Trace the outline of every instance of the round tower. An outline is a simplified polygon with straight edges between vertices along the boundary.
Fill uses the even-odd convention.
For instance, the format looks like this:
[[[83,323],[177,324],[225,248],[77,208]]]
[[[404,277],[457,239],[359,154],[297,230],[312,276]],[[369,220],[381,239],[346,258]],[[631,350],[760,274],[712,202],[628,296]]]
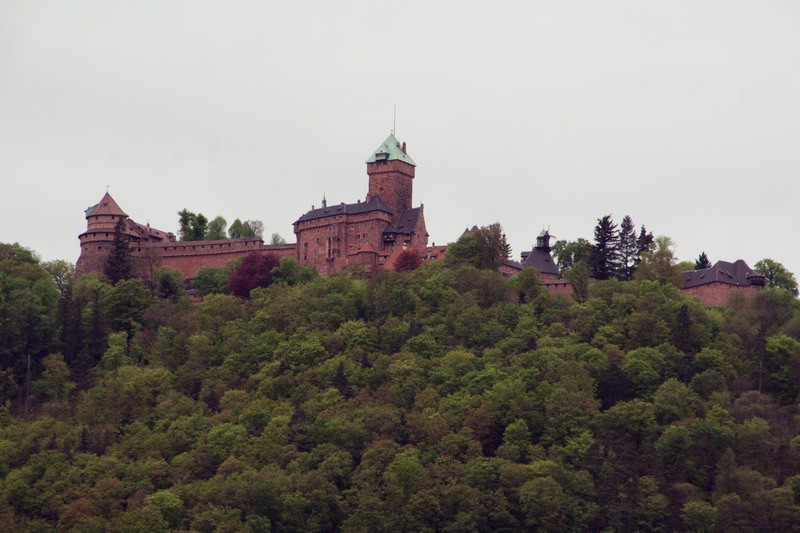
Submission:
[[[407,153],[405,143],[401,143],[395,138],[394,134],[390,134],[377,150],[373,153],[367,161],[367,171],[369,178],[369,188],[366,200],[370,201],[374,196],[378,196],[392,211],[393,219],[396,221],[404,211],[412,207],[413,180],[415,172],[415,163]]]
[[[87,222],[87,230],[79,236],[81,251],[76,267],[76,276],[79,277],[86,274],[93,273],[103,274],[107,257],[110,252],[114,237],[116,225],[120,219],[124,220],[128,218],[107,191],[99,202],[85,211]]]

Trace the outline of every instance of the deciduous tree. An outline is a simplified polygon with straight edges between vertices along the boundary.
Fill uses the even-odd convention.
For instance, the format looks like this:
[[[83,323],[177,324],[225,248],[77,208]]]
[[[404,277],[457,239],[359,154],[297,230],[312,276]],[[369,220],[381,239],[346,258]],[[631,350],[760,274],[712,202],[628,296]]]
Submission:
[[[785,289],[796,295],[798,294],[798,285],[794,274],[786,269],[782,264],[769,258],[765,258],[756,263],[754,267],[754,270],[764,275],[767,279],[767,286],[777,288]]]
[[[279,265],[279,260],[276,255],[268,254],[260,254],[256,252],[246,255],[242,262],[234,271],[229,284],[229,289],[230,293],[244,299],[248,299],[250,295],[251,290],[257,287],[268,287],[272,282],[272,270]]]

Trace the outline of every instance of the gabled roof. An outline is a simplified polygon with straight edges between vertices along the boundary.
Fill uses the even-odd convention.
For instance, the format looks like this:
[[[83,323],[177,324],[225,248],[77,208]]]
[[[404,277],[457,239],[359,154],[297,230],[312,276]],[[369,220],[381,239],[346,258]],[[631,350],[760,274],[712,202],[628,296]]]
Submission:
[[[411,208],[404,211],[398,219],[396,223],[390,224],[384,229],[384,233],[393,233],[408,234],[413,233],[417,225],[420,213],[420,208]]]
[[[99,203],[89,208],[85,212],[85,216],[107,215],[128,216],[121,209],[113,198],[106,192]]]
[[[539,247],[535,247],[527,254],[522,263],[523,268],[531,267],[536,269],[541,273],[558,275],[559,271],[557,266],[552,257],[549,251]]]
[[[353,203],[349,204],[342,203],[337,205],[329,206],[310,210],[299,218],[294,224],[301,222],[346,214],[359,214],[374,211],[381,211],[392,214],[391,209],[376,195],[366,202]]]
[[[712,267],[705,269],[689,271],[681,273],[682,289],[690,288],[718,282],[739,286],[759,285],[763,285],[766,279],[762,274],[754,271],[747,265],[745,261],[740,259],[733,263],[725,261],[717,261]]]
[[[373,153],[367,160],[366,163],[371,163],[379,161],[396,160],[400,160],[413,166],[417,166],[413,160],[408,154],[403,151],[403,146],[392,133]]]

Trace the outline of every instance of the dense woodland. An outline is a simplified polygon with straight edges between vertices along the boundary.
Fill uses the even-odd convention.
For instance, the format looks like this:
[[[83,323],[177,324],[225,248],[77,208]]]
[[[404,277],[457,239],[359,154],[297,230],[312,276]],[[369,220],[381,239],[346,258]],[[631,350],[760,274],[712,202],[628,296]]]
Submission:
[[[22,532],[251,532],[706,531],[800,531],[800,305],[790,290],[767,289],[750,301],[735,298],[722,308],[706,309],[668,282],[646,280],[593,282],[578,299],[555,299],[540,287],[536,272],[528,269],[511,279],[464,262],[408,263],[402,272],[386,271],[367,277],[354,270],[324,280],[287,259],[269,262],[269,272],[245,298],[223,293],[240,268],[208,270],[198,277],[202,303],[192,302],[175,272],[162,268],[146,279],[72,278],[71,266],[61,261],[43,263],[19,244],[0,248],[0,530]]]

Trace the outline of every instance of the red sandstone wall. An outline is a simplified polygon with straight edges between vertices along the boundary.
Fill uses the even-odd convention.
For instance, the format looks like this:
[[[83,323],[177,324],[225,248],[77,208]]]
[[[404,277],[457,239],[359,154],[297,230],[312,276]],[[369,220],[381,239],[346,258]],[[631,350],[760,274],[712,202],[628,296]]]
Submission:
[[[395,217],[399,217],[402,212],[412,207],[413,179],[416,167],[398,160],[380,161],[367,164],[367,172],[369,176],[369,188],[367,198],[368,200],[376,195],[380,197],[392,211]]]
[[[224,266],[230,261],[253,252],[266,253],[272,253],[280,257],[295,256],[295,244],[281,245],[264,245],[261,239],[253,238],[213,241],[185,241],[179,242],[144,244],[140,246],[132,247],[132,255],[146,262],[153,254],[160,258],[160,265],[181,271],[186,279],[194,278],[199,268],[203,266],[217,268]]]
[[[310,265],[316,267],[320,274],[328,276],[346,264],[348,254],[358,250],[369,244],[377,251],[383,251],[382,233],[391,218],[389,214],[379,211],[361,214],[334,216],[298,223],[294,229],[297,239],[296,258],[302,266]]]
[[[573,289],[571,283],[563,280],[557,280],[556,276],[549,274],[542,274],[542,286],[553,296],[564,296],[571,299],[573,296]],[[550,281],[545,279],[545,276],[556,278],[556,281]]]
[[[760,291],[762,287],[754,286],[739,286],[718,282],[708,284],[690,288],[682,289],[684,293],[697,296],[706,307],[711,307],[720,306],[726,303],[731,292],[740,292],[750,297]]]

